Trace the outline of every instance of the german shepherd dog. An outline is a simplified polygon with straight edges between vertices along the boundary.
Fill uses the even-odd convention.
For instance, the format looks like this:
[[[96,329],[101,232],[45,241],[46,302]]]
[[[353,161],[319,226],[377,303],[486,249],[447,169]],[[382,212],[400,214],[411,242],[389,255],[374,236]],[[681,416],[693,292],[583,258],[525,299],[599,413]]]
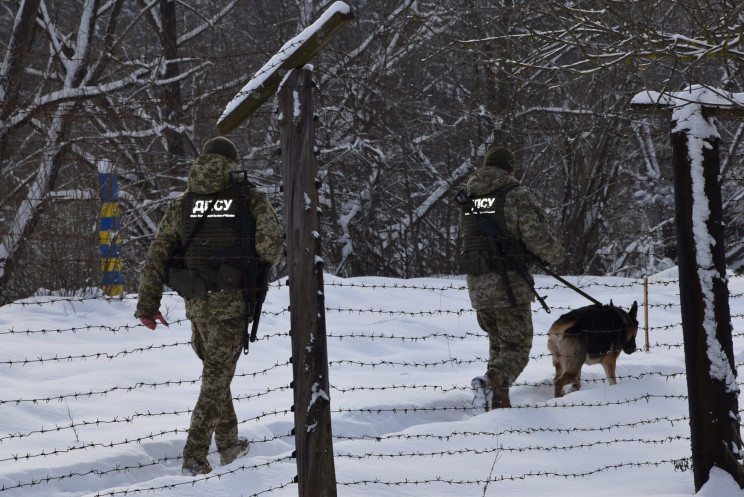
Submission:
[[[610,301],[609,305],[592,305],[576,309],[559,317],[551,327],[548,334],[548,345],[556,372],[554,380],[554,397],[562,397],[565,385],[572,384],[575,390],[579,390],[581,386],[580,377],[583,364],[602,364],[610,385],[616,384],[615,370],[616,361],[622,350],[627,354],[632,354],[636,349],[636,338],[638,326],[637,315],[637,302],[634,302],[629,312],[615,306]]]

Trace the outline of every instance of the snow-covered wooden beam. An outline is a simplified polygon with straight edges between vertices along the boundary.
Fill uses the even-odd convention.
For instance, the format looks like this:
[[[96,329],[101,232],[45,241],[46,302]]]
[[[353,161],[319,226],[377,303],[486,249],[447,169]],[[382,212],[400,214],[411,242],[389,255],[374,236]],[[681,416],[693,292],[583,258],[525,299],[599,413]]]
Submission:
[[[253,77],[229,103],[217,123],[217,127],[221,133],[226,134],[234,130],[254,113],[261,105],[275,94],[285,76],[290,70],[303,67],[331,41],[354,17],[348,5],[338,0],[329,7],[319,19],[297,36],[287,42]]]
[[[688,104],[697,104],[701,106],[704,117],[727,118],[734,118],[739,119],[744,118],[744,93],[731,93],[718,89],[694,85],[682,91],[674,92],[643,91],[635,95],[631,101],[631,109],[639,113],[648,114],[666,115],[678,108]]]

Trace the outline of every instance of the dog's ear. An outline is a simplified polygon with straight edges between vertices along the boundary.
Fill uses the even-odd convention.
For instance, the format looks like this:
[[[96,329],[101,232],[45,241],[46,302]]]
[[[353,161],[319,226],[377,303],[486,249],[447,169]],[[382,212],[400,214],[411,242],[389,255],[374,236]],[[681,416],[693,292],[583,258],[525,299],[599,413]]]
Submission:
[[[638,308],[637,301],[634,301],[629,313],[631,317],[635,320],[637,316],[637,312]]]

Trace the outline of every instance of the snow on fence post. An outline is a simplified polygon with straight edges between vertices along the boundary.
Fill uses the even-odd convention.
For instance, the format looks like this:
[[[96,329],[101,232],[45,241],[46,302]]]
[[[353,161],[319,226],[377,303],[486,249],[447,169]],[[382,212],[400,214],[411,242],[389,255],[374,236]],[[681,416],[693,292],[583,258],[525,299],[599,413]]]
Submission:
[[[704,141],[708,146],[695,147],[689,130],[672,131],[677,236],[677,248],[679,269],[681,309],[690,414],[693,468],[696,491],[700,490],[709,477],[710,469],[715,465],[729,472],[744,488],[744,469],[738,461],[742,456],[738,408],[738,389],[733,358],[732,327],[729,308],[724,246],[721,193],[719,180],[720,168],[718,153],[718,139]]]
[[[235,129],[259,108],[265,102],[275,94],[285,76],[290,70],[303,67],[316,55],[353,20],[354,16],[347,4],[336,0],[317,21],[284,45],[253,77],[227,106],[217,123],[217,127],[221,133],[227,134]]]
[[[648,113],[671,112],[676,224],[680,295],[691,433],[691,457],[696,493],[708,480],[714,465],[726,471],[744,489],[744,469],[738,398],[739,391],[733,354],[732,327],[728,298],[720,177],[719,136],[710,116],[744,118],[744,94],[731,94],[698,86],[693,86],[684,91],[664,94],[646,91],[635,96],[631,105],[636,110]]]
[[[98,174],[100,189],[100,196],[102,203],[100,215],[99,244],[101,255],[101,268],[103,275],[101,288],[107,296],[121,296],[124,291],[123,285],[121,255],[120,250],[121,243],[120,224],[120,215],[118,197],[118,178],[109,161],[101,161],[98,166]]]

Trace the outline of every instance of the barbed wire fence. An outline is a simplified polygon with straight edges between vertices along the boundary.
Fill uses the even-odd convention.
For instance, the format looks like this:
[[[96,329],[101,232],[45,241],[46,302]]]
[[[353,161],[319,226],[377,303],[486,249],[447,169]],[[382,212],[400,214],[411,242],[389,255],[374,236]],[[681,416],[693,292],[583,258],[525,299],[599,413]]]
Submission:
[[[129,338],[145,331],[131,320],[117,325],[118,311],[129,312],[137,296],[112,297],[92,296],[31,298],[5,305],[0,333],[9,345],[0,356],[0,372],[12,384],[18,372],[33,369],[32,377],[43,381],[33,391],[44,391],[45,378],[52,389],[40,394],[2,395],[0,406],[8,433],[0,433],[0,463],[7,468],[0,489],[3,495],[38,495],[50,486],[87,486],[94,476],[99,496],[132,495],[203,484],[217,478],[246,477],[269,469],[278,479],[260,488],[250,488],[250,495],[276,494],[295,485],[293,479],[296,469],[292,453],[291,370],[289,351],[288,308],[276,304],[265,307],[267,330],[259,339],[257,350],[287,350],[287,361],[276,361],[273,353],[241,360],[234,387],[241,431],[250,431],[252,450],[265,456],[244,464],[221,467],[203,477],[152,485],[153,474],[180,463],[180,452],[200,379],[196,376],[177,378],[148,377],[132,383],[119,383],[115,377],[107,378],[105,389],[73,381],[85,371],[118,371],[129,358],[167,364],[189,353],[190,341],[164,333],[149,335],[151,344]],[[487,361],[486,336],[473,324],[471,308],[441,302],[444,294],[466,304],[468,292],[462,280],[441,280],[442,285],[401,282],[373,284],[346,279],[326,282],[332,413],[335,420],[347,416],[385,426],[390,417],[430,416],[435,420],[473,415],[468,373],[460,374],[461,383],[436,382],[437,372],[454,368],[483,370]],[[336,462],[361,461],[371,466],[391,461],[480,458],[492,460],[503,453],[569,453],[593,447],[628,444],[640,447],[689,440],[689,417],[651,413],[642,419],[618,421],[608,414],[605,425],[568,427],[544,425],[456,431],[364,433],[334,429]],[[403,470],[368,480],[346,479],[341,465],[338,485],[345,488],[370,485],[385,489],[439,484],[459,490],[535,478],[580,479],[612,469],[668,466],[680,471],[690,468],[689,452],[669,450],[669,457],[604,464],[573,473],[532,469],[519,474],[481,474],[465,480],[432,473],[426,478],[410,478]],[[686,405],[686,394],[640,390],[637,394],[624,399],[592,402],[571,401],[571,397],[516,402],[513,408],[523,412],[580,409],[607,410],[659,400]],[[682,348],[681,323],[666,316],[678,316],[679,302],[653,300],[640,307],[651,315],[649,354]],[[421,310],[404,310],[377,303],[378,297],[401,291],[430,294],[433,307]],[[618,375],[619,382],[669,381],[685,377],[684,365]],[[33,353],[41,341],[52,338],[74,345],[78,340],[104,348],[99,352],[61,353]],[[592,280],[581,285],[583,289],[639,294],[644,280],[618,279],[614,286]],[[380,383],[378,371],[424,372],[430,381]],[[51,327],[45,317],[61,310],[72,318],[85,314],[85,325]],[[546,392],[552,390],[551,378],[520,379],[513,388]],[[333,292],[360,292],[367,297],[357,308],[333,301]],[[364,354],[376,342],[402,349],[395,359]],[[16,409],[39,420],[37,429],[13,430]],[[389,329],[380,318],[405,318],[414,330],[432,329],[428,332]],[[530,364],[550,364],[548,350],[536,345]],[[355,400],[379,393],[396,399],[377,406]],[[334,316],[353,316],[359,328],[333,327]],[[733,314],[734,343],[742,343],[742,314]],[[147,447],[140,458],[117,458],[117,450]],[[349,450],[342,442],[370,441],[369,451]],[[166,408],[157,398],[183,398],[181,409]],[[529,436],[529,444],[504,444],[498,440],[511,436]],[[652,436],[654,426],[676,426],[674,435]],[[444,331],[435,323],[444,319],[469,325]],[[675,288],[676,279],[647,282],[652,288]],[[285,283],[280,280],[271,285],[270,298],[286,291]],[[119,407],[133,405],[126,413],[101,408],[109,401]],[[584,375],[582,383],[605,383],[603,376]],[[148,406],[126,400],[148,392]],[[77,454],[93,457],[96,462],[83,469]],[[536,328],[535,343],[547,341],[547,330]],[[549,295],[561,285],[539,285],[538,291]],[[563,443],[540,442],[545,434],[562,437]],[[356,379],[375,374],[375,380],[350,384],[345,377]],[[422,344],[438,353],[419,355],[414,351]],[[333,353],[343,344],[343,350],[354,350],[354,358]],[[187,319],[172,319],[172,328],[186,327]],[[453,354],[452,343],[459,343],[458,351],[473,351],[468,355]],[[29,318],[12,323],[8,317],[21,313]],[[58,470],[67,457],[71,462],[67,471]],[[744,294],[731,293],[730,300],[740,302]],[[434,402],[413,401],[423,393]],[[64,389],[58,387],[58,379],[69,378]],[[250,387],[254,379],[261,378],[261,388]],[[111,308],[113,316],[102,315],[99,311]],[[565,311],[569,306],[555,305],[552,310]],[[165,448],[157,455],[149,446]],[[125,436],[115,435],[126,426]],[[741,374],[744,363],[735,364]],[[536,307],[536,317],[545,312]],[[402,441],[409,450],[399,450]]]

